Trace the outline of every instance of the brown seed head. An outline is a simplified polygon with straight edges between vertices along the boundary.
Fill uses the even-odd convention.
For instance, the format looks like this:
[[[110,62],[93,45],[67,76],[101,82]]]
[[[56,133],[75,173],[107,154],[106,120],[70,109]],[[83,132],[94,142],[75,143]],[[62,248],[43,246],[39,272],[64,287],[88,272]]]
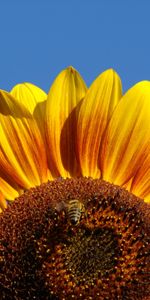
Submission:
[[[127,299],[148,300],[150,295],[150,206],[138,198],[123,189],[100,180],[95,180],[88,178],[80,178],[78,179],[57,180],[40,186],[27,192],[16,200],[0,217],[0,287],[2,299],[62,299],[106,300]],[[75,225],[70,222],[66,207],[71,204],[71,199],[76,199],[84,209],[80,215],[79,222]]]

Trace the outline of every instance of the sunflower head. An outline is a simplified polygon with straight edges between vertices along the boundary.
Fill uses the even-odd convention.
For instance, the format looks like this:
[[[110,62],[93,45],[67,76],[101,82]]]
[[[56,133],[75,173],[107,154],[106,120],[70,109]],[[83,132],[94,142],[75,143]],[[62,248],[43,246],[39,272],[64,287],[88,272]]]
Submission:
[[[10,93],[0,90],[0,97],[0,211],[4,211],[0,216],[0,282],[1,298],[13,300],[32,299],[67,299],[102,300],[131,299],[148,300],[150,292],[150,206],[144,202],[150,202],[150,83],[146,81],[141,82],[132,87],[126,94],[122,96],[121,80],[116,72],[112,69],[102,72],[88,89],[80,75],[73,67],[69,67],[59,74],[53,83],[47,95],[37,87],[28,83],[18,84]],[[16,199],[12,205],[7,204]]]

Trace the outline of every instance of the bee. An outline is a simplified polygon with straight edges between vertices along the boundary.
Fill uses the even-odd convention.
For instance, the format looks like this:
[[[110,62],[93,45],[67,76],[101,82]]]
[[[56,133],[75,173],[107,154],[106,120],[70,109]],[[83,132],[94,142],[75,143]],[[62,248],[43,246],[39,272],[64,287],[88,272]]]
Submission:
[[[84,206],[83,203],[82,203],[77,199],[71,199],[68,204],[67,213],[68,217],[70,221],[73,225],[77,225],[79,223],[81,215],[82,214],[84,210]]]
[[[69,220],[72,225],[77,225],[79,223],[81,216],[81,215],[84,211],[85,210],[84,205],[80,200],[76,199],[72,199],[67,203],[63,201],[60,202],[56,209],[57,209],[58,212],[62,211],[66,211],[65,212]]]

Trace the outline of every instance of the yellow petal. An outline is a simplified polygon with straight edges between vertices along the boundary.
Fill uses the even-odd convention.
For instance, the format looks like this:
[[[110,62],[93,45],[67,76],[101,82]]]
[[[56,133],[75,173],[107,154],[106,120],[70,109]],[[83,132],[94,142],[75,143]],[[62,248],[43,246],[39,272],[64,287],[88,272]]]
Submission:
[[[42,182],[47,180],[47,166],[46,155],[44,146],[42,138],[36,123],[32,116],[27,109],[8,93],[4,91],[0,91],[0,138],[1,136],[0,145],[0,167],[4,174],[6,174],[6,179],[8,175],[16,183],[22,188],[28,188],[32,186],[38,185]]]
[[[76,125],[77,113],[75,109],[76,106],[84,96],[86,91],[86,86],[83,80],[77,71],[73,67],[68,67],[67,69],[62,71],[55,80],[49,92],[48,97],[46,104],[46,139],[47,143],[50,168],[56,176],[60,176],[65,177],[72,175],[77,175],[77,166],[75,150],[76,129]]]
[[[147,157],[146,157],[144,161],[141,161],[141,163],[137,172],[135,176],[132,181],[131,190],[131,192],[140,197],[144,199],[144,201],[150,203],[150,150],[149,148],[149,153]]]
[[[99,151],[102,137],[107,124],[110,118],[115,107],[121,98],[122,92],[121,82],[119,77],[114,70],[111,69],[104,72],[98,76],[89,89],[81,105],[78,121],[77,132],[77,139],[79,155],[79,159],[83,176],[90,176],[94,178],[100,177],[100,169],[98,163]]]
[[[20,83],[22,84],[18,84],[11,90],[10,94],[17,99],[18,99],[19,103],[23,104],[29,111],[34,117],[42,134],[43,138],[44,137],[43,126],[45,115],[45,107],[46,103],[47,95],[43,90],[36,86],[30,83]]]
[[[21,104],[12,96],[7,92],[3,90],[0,90],[0,114],[6,116],[10,115],[11,116],[15,118],[23,118],[21,117],[30,118],[31,116],[31,115],[29,111],[24,105],[23,103]]]
[[[42,102],[46,100],[47,96],[47,94],[42,90],[38,87],[30,83],[22,83],[20,84],[16,84],[18,85],[14,86],[10,93],[14,98],[18,99],[18,101],[24,105],[28,109],[31,114],[33,114],[36,106],[37,104]]]
[[[7,203],[2,192],[0,190],[0,213],[7,207]]]
[[[19,189],[18,187],[18,192],[16,186],[14,189],[13,184],[15,187],[15,185],[13,182],[12,185],[11,185],[1,177],[0,178],[0,189],[3,195],[4,199],[11,200],[9,201],[16,199],[14,198],[18,197],[20,193],[19,194]]]
[[[127,183],[136,173],[143,160],[144,157],[146,157],[147,150],[150,143],[150,82],[144,81],[137,84],[128,91],[122,98],[115,110],[110,121],[105,134],[104,138],[102,142],[102,148],[100,158],[100,164],[102,172],[102,175],[104,179],[119,185],[123,185]]]

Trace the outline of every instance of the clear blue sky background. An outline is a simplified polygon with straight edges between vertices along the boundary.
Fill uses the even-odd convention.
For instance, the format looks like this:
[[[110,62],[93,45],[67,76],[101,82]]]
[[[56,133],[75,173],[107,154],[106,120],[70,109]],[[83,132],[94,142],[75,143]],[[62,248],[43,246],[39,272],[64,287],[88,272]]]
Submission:
[[[47,92],[52,82],[58,73],[69,65],[73,65],[81,74],[89,86],[97,75],[108,68],[114,68],[119,74],[122,80],[124,92],[136,82],[147,79],[150,80],[150,0],[56,0],[0,0],[0,88],[10,90],[16,83],[27,81],[36,84]]]

